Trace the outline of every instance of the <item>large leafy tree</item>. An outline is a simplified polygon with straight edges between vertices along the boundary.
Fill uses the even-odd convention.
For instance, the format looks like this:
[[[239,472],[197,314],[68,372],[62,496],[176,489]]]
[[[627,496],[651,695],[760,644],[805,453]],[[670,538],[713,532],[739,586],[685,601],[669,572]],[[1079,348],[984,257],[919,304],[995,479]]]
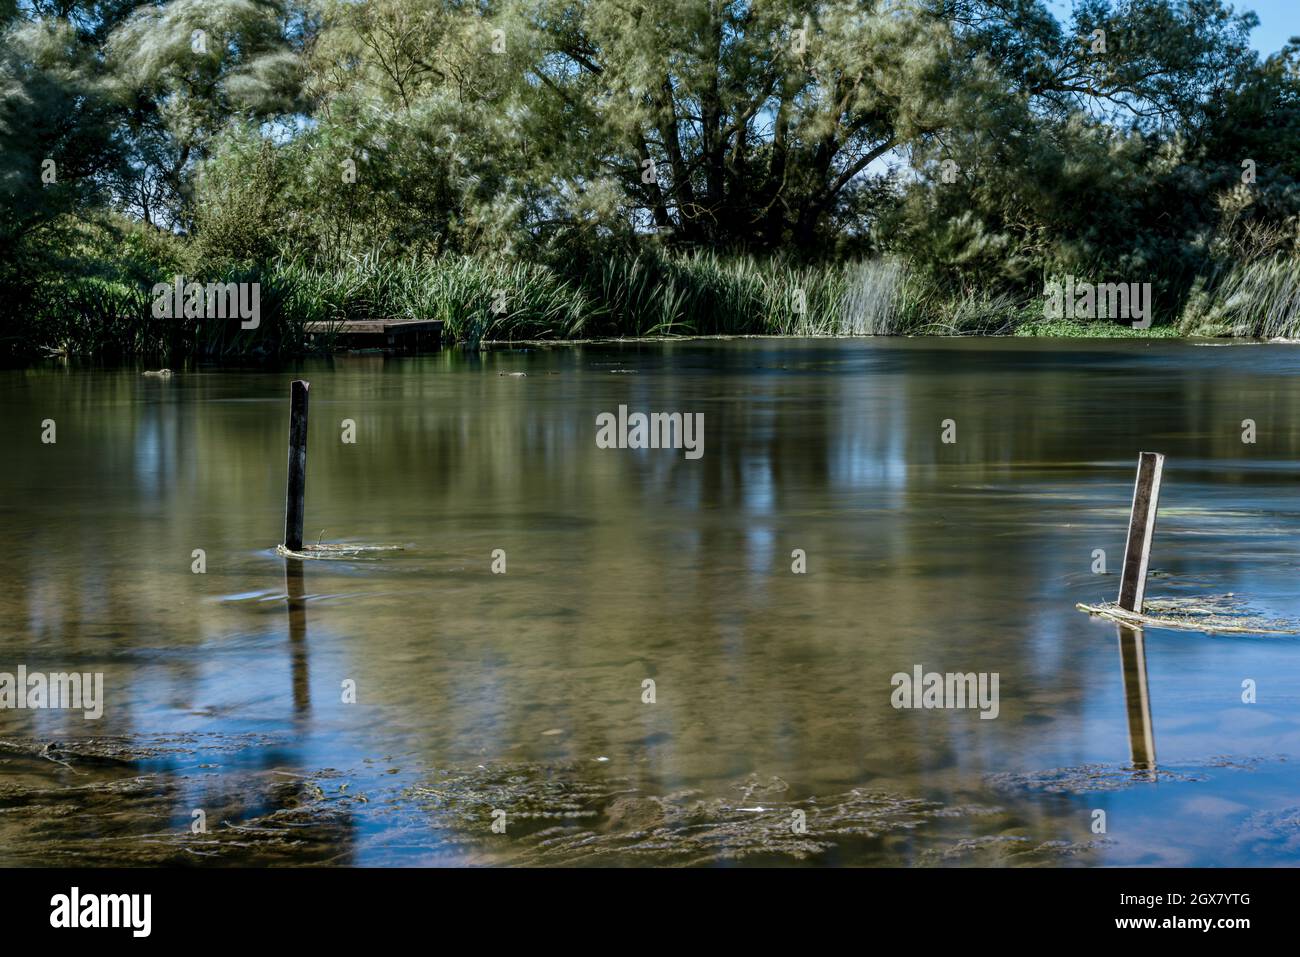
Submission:
[[[814,2],[741,2],[682,0],[649,6],[618,0],[590,3],[545,0],[535,10],[540,52],[531,68],[539,95],[538,115],[568,131],[569,149],[556,157],[567,180],[580,184],[614,182],[633,221],[684,242],[768,247],[813,243],[825,239],[866,173],[915,135],[942,126],[954,103],[952,44],[948,27],[918,4],[829,0]]]
[[[1227,184],[1213,169],[1241,162],[1215,156],[1210,141],[1222,121],[1224,103],[1231,104],[1257,73],[1257,58],[1246,43],[1255,15],[1235,13],[1217,0],[1080,1],[1068,23],[1061,24],[1030,0],[935,0],[970,57],[997,76],[982,110],[917,139],[910,152],[918,175],[890,226],[899,248],[944,274],[980,284],[1021,281],[1046,271],[1114,272],[1181,283],[1180,269],[1195,268],[1205,234],[1214,227],[1215,190]]]
[[[22,16],[15,10],[10,13],[0,41],[0,261],[7,272],[28,266],[41,249],[56,246],[56,229],[68,214],[86,214],[102,201],[102,183],[122,162],[115,136],[115,108],[110,81],[88,45],[84,44],[67,21],[35,19]]]
[[[4,236],[24,235],[68,212],[85,213],[106,196],[116,211],[170,231],[196,233],[214,254],[251,261],[287,251],[335,255],[377,248],[433,253],[459,249],[513,249],[564,240],[589,249],[607,239],[821,254],[869,240],[960,271],[972,282],[1022,279],[1046,264],[1103,256],[1153,263],[1207,223],[1239,152],[1254,152],[1274,177],[1270,216],[1283,214],[1297,143],[1288,125],[1273,137],[1270,118],[1293,113],[1293,72],[1285,56],[1260,65],[1245,41],[1254,20],[1216,0],[1080,0],[1064,25],[1038,0],[665,0],[650,7],[636,0],[174,0],[133,5],[127,0],[22,0],[2,9],[0,146],[7,158],[0,188]],[[67,174],[57,190],[37,188],[40,159],[57,153]],[[1109,224],[1127,219],[1142,225],[1148,247],[1117,237]]]
[[[105,50],[123,109],[121,133],[128,157],[128,173],[116,183],[119,202],[148,222],[169,228],[189,228],[192,219],[185,203],[190,173],[208,153],[210,141],[235,117],[268,117],[293,110],[300,79],[299,63],[291,44],[290,17],[280,0],[173,0],[164,4],[139,6],[107,35]]]

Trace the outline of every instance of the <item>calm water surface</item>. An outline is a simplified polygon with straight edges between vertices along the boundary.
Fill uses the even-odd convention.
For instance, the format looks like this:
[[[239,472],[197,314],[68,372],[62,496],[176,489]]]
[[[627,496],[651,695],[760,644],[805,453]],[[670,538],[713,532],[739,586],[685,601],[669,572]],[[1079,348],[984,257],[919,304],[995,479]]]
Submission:
[[[741,340],[561,347],[405,358],[348,356],[278,372],[189,369],[170,378],[64,365],[1,372],[0,670],[103,672],[106,703],[97,723],[67,711],[0,710],[0,863],[707,864],[1296,864],[1300,848],[1300,641],[1147,629],[1143,642],[1156,775],[1137,771],[1117,630],[1073,606],[1115,596],[1137,452],[1167,455],[1148,596],[1236,593],[1267,617],[1300,618],[1300,350],[1293,346],[991,340]],[[287,563],[273,552],[282,535],[288,383],[311,380],[307,539],[405,546],[364,560]],[[618,409],[704,412],[704,455],[596,448],[595,415]],[[924,670],[999,673],[1000,711],[893,709],[891,675]],[[1094,550],[1105,549],[1110,574],[1093,574]],[[942,420],[956,421],[957,443],[940,442]],[[1257,443],[1240,441],[1244,418],[1256,420]],[[40,442],[44,419],[56,420],[57,443]],[[792,550],[806,552],[807,574],[792,574]],[[492,574],[493,550],[505,550],[506,574]],[[341,442],[343,419],[355,421],[356,444]],[[493,811],[505,810],[506,833],[492,833]],[[1256,682],[1257,702],[1242,703],[1244,680]],[[194,549],[205,551],[206,574],[193,574]]]

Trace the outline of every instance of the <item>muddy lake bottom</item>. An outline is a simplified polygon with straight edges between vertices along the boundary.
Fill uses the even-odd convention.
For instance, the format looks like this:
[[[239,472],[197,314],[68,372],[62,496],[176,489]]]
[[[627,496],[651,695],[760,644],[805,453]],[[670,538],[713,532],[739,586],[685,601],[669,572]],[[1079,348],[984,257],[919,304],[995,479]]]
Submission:
[[[1138,451],[1167,456],[1147,596],[1173,600],[1228,595],[1265,621],[1300,620],[1300,347],[1179,341],[930,340],[701,340],[523,348],[414,357],[342,356],[273,372],[195,367],[162,380],[143,370],[60,363],[0,372],[0,435],[11,454],[0,476],[0,672],[102,673],[103,716],[88,721],[80,710],[0,708],[0,865],[1288,866],[1300,863],[1300,642],[1288,635],[1222,635],[1147,627],[1138,643],[1074,606],[1115,599]],[[302,560],[281,558],[289,381],[311,380],[306,520],[310,543],[400,547]],[[702,451],[598,448],[597,416],[628,411],[703,413]],[[998,675],[996,718],[972,708],[894,708],[894,675],[927,672]]]

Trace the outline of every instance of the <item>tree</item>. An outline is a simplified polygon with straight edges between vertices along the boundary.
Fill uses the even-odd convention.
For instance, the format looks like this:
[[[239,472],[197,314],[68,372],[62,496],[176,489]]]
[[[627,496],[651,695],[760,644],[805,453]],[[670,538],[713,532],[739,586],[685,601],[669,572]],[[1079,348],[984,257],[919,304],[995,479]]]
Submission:
[[[191,229],[193,217],[185,202],[194,164],[206,157],[210,142],[232,118],[264,118],[294,110],[300,78],[299,61],[289,42],[288,14],[279,0],[173,0],[165,5],[141,5],[108,35],[105,50],[124,113],[120,133],[127,157],[127,172],[115,183],[118,202],[150,223],[172,229]]]
[[[65,215],[86,213],[101,203],[103,180],[119,166],[121,158],[114,141],[115,106],[107,80],[91,48],[80,42],[74,30],[64,21],[26,20],[15,16],[5,25],[0,50],[0,261],[9,275],[31,268],[32,260],[55,246],[55,233]]]

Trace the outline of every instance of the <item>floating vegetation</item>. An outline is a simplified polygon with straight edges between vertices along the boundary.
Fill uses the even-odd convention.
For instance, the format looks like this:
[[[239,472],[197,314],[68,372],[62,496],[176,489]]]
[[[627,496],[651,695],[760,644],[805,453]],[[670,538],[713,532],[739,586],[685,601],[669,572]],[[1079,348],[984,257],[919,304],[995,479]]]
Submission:
[[[1204,774],[1178,772],[1163,768],[1154,771],[1114,765],[1089,764],[1026,772],[1001,772],[984,776],[985,783],[995,790],[1005,792],[1033,791],[1070,794],[1122,790],[1159,781],[1188,783],[1205,780]]]
[[[612,773],[596,762],[557,765],[507,764],[433,771],[413,783],[397,779],[385,761],[384,771],[286,768],[281,762],[285,741],[262,735],[191,735],[112,737],[59,742],[17,738],[0,742],[0,843],[12,863],[75,866],[124,866],[429,863],[532,866],[778,864],[835,862],[1026,865],[1059,864],[1102,845],[1025,837],[1026,819],[1002,807],[935,801],[864,786],[829,794],[804,794],[779,777],[753,774],[712,794],[689,790],[649,794],[634,777]],[[195,834],[193,811],[205,810],[205,828]],[[503,811],[506,830],[493,830]]]
[[[1096,605],[1077,603],[1076,608],[1092,615],[1135,627],[1150,627],[1218,634],[1300,635],[1300,622],[1283,619],[1267,618],[1252,612],[1244,600],[1231,593],[1221,595],[1151,598],[1144,601],[1144,613],[1137,613],[1119,607],[1116,602],[1106,602]]]
[[[1248,756],[1216,755],[1201,762],[1205,767],[1238,770],[1244,770],[1255,771],[1261,764],[1286,762],[1288,758],[1283,754]]]
[[[1024,772],[1001,772],[984,776],[986,786],[1001,792],[1036,791],[1050,793],[1076,794],[1103,791],[1117,791],[1158,782],[1189,783],[1207,781],[1211,770],[1255,770],[1260,764],[1284,761],[1284,755],[1260,756],[1239,756],[1217,755],[1203,760],[1150,770],[1118,765],[1090,764]]]
[[[6,771],[0,785],[0,842],[10,863],[50,866],[172,866],[204,860],[233,865],[350,863],[355,841],[352,807],[365,801],[339,792],[329,799],[320,785],[334,775],[326,770],[310,775],[289,775],[243,756],[279,747],[279,740],[261,735],[197,735],[110,737],[61,742],[20,739],[0,740],[0,763]],[[193,808],[205,808],[204,828],[195,834]]]
[[[960,840],[948,848],[926,850],[921,856],[920,864],[927,865],[1001,866],[1061,866],[1062,860],[1080,856],[1097,849],[1113,846],[1117,843],[1109,839],[1096,839],[1085,842],[1059,841],[1037,842],[1028,837],[1016,835],[991,835],[984,837]]]
[[[1300,852],[1300,807],[1293,806],[1275,810],[1257,811],[1239,826],[1235,835],[1238,842],[1245,845],[1245,850],[1256,858],[1279,853],[1290,856]]]
[[[404,545],[369,545],[349,543],[318,543],[303,546],[302,550],[298,551],[288,549],[282,544],[276,546],[276,552],[278,556],[310,560],[378,560],[370,557],[371,553],[404,550]]]
[[[946,848],[946,831],[953,821],[999,816],[1002,809],[973,806],[956,807],[862,787],[827,796],[788,797],[789,785],[779,778],[753,775],[732,787],[737,797],[710,797],[691,790],[661,795],[645,794],[624,777],[593,778],[572,768],[525,765],[477,769],[441,775],[437,782],[409,788],[405,795],[422,806],[435,827],[489,842],[494,809],[507,812],[511,841],[496,840],[491,862],[514,865],[571,866],[646,864],[657,866],[694,866],[740,861],[766,863],[801,861],[832,854],[847,841],[880,855],[911,853],[917,830],[932,829],[931,839]]]
[[[179,756],[195,756],[200,750],[206,753],[230,753],[260,746],[274,746],[282,743],[280,737],[248,733],[225,735],[203,734],[192,732],[166,735],[111,735],[55,741],[26,738],[0,739],[0,761],[7,755],[44,758],[58,764],[106,764],[128,766],[133,763]]]

